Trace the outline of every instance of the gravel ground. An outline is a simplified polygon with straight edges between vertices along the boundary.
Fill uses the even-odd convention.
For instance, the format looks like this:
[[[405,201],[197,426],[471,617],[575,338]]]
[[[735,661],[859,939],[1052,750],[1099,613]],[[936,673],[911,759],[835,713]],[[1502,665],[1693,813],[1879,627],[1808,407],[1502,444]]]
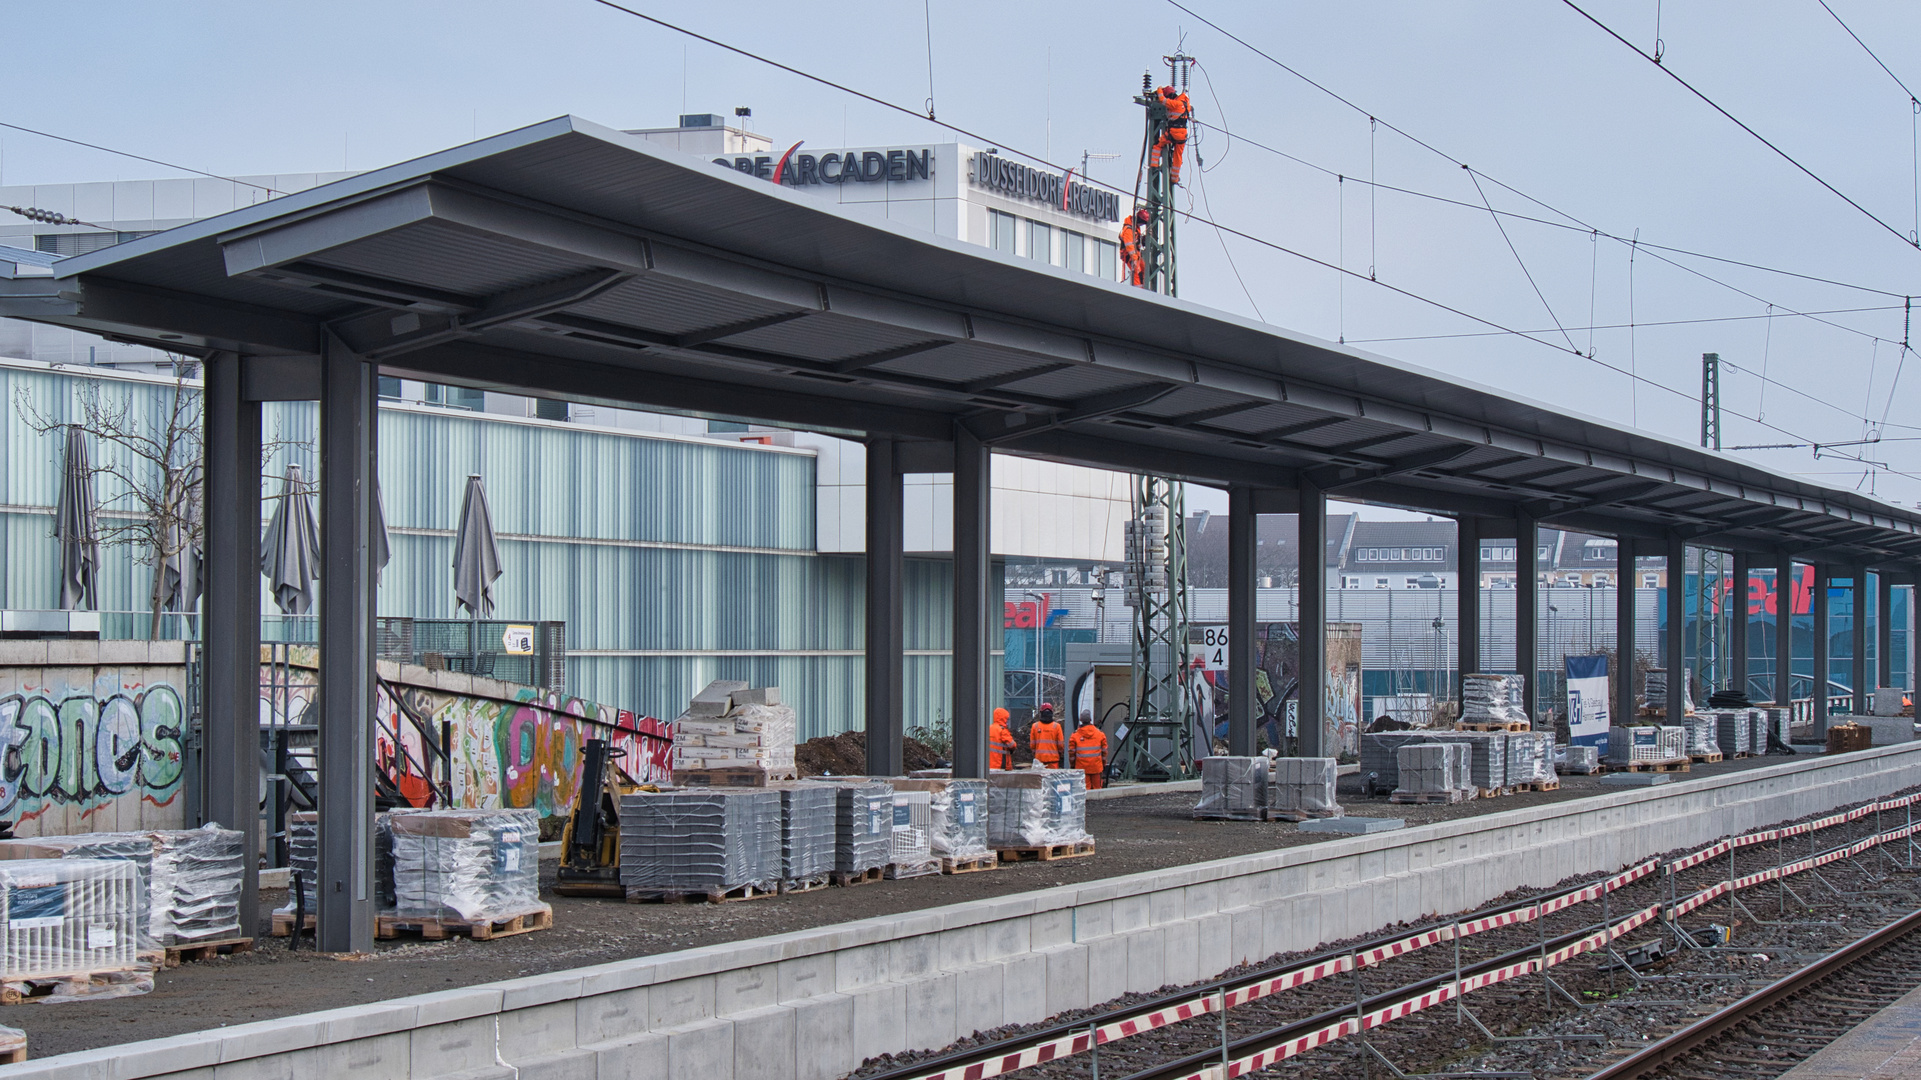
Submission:
[[[259,946],[250,954],[186,965],[160,972],[152,994],[88,1003],[20,1006],[7,1011],[3,1022],[27,1030],[35,1057],[187,1032],[781,933],[996,896],[1324,841],[1327,835],[1302,833],[1290,824],[1192,821],[1193,794],[1164,794],[1089,802],[1088,822],[1099,849],[1092,858],[1015,865],[991,872],[897,881],[722,905],[657,905],[553,896],[543,888],[543,898],[556,908],[552,929],[483,943],[458,938],[432,944],[406,938],[378,943],[374,954],[348,962],[285,949],[285,940],[266,937],[265,912],[285,902],[284,893],[265,892]],[[1561,790],[1447,805],[1401,806],[1361,796],[1357,777],[1343,777],[1339,798],[1352,816],[1403,817],[1411,825],[1552,803],[1613,791],[1591,777],[1565,777]],[[1695,767],[1694,776],[1734,772],[1776,763],[1781,759],[1752,758]],[[544,885],[551,885],[553,865],[543,864]]]

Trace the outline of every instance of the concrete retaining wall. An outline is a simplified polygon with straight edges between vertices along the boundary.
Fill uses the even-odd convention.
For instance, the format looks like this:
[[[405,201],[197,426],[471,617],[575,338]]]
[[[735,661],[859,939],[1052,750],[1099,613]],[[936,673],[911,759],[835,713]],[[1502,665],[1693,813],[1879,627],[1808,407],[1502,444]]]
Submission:
[[[1389,923],[1472,908],[1517,887],[1542,887],[1576,874],[1617,868],[1652,854],[1889,793],[1921,782],[1921,743],[1801,761],[1740,773],[975,902],[765,938],[69,1055],[0,1068],[2,1077],[177,1078],[299,1077],[332,1080],[459,1077],[832,1080],[873,1054],[943,1046],[959,1036],[1011,1022],[1030,1022],[1119,995],[1212,976],[1238,963],[1376,930]]]

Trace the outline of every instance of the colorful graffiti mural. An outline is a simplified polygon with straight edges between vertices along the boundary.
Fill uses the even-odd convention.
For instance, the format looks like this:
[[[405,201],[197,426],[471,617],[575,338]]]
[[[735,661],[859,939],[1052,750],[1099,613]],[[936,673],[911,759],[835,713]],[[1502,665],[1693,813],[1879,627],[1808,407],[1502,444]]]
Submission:
[[[11,822],[16,833],[28,836],[99,830],[178,827],[183,823],[179,797],[184,766],[183,747],[184,708],[178,686],[184,669],[0,667],[0,788],[0,820]]]
[[[450,745],[452,797],[456,806],[476,808],[534,808],[545,817],[569,812],[578,791],[582,749],[589,738],[606,739],[620,754],[616,763],[641,783],[668,782],[671,778],[671,729],[658,720],[582,699],[523,686],[381,662],[381,674],[402,700],[397,703],[384,686],[376,693],[376,759],[404,792],[426,802],[425,765],[430,760],[425,737],[415,725],[401,717],[401,705],[437,733],[445,725]],[[261,669],[263,719],[277,708],[299,717],[312,700],[315,671],[311,654],[295,654],[291,667]]]

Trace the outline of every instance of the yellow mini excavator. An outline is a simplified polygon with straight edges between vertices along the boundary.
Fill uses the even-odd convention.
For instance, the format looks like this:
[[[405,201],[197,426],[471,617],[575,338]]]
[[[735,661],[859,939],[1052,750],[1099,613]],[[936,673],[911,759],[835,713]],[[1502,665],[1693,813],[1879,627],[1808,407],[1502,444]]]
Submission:
[[[626,752],[600,739],[590,739],[585,742],[581,777],[576,804],[562,835],[562,851],[555,888],[559,895],[625,897],[620,880],[620,835],[619,804],[621,796],[648,788],[636,782],[616,763]]]

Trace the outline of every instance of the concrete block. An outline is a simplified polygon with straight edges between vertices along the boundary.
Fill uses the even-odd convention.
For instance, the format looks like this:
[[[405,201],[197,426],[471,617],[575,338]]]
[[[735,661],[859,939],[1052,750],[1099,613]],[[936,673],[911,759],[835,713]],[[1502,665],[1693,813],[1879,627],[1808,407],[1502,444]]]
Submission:
[[[326,1080],[326,1075],[320,1072],[316,1049],[308,1049],[248,1058],[223,1063],[213,1068],[212,1075],[216,1080]],[[391,1075],[378,1072],[347,1073],[347,1077],[373,1077]],[[397,1064],[404,1069],[405,1061],[404,1055]]]
[[[1656,773],[1626,772],[1628,773],[1610,773],[1601,777],[1599,783],[1613,787],[1651,787],[1670,783],[1672,774]]]
[[[732,694],[748,689],[745,683],[731,680],[715,680],[691,698],[686,713],[691,716],[721,716],[726,714],[732,706]]]
[[[1056,909],[1035,912],[1028,920],[1030,949],[1037,951],[1072,943],[1078,940],[1078,918],[1071,910]]]
[[[1067,1010],[1086,1008],[1092,1005],[1089,988],[1089,954],[1092,948],[1084,943],[1047,949],[1044,954],[1047,967],[1046,991],[1047,1012],[1050,1016]]]
[[[497,1017],[500,1044],[511,1052],[505,1055],[516,1060],[520,1057],[537,1058],[573,1049],[578,1045],[575,1001],[569,1000],[529,1008],[505,1011]]]
[[[747,704],[762,705],[778,705],[782,704],[780,688],[776,686],[757,688],[748,688],[736,691],[732,695],[733,703],[738,706]]]
[[[1341,817],[1333,818],[1310,819],[1296,826],[1299,831],[1312,833],[1367,834],[1403,829],[1406,824],[1403,818]]]
[[[461,1070],[495,1065],[496,1059],[496,1016],[488,1015],[418,1028],[412,1032],[410,1050],[411,1076],[436,1076]]]
[[[896,983],[884,983],[848,992],[854,1007],[854,1054],[857,1059],[864,1060],[882,1053],[894,1053],[906,1048],[906,1017],[907,999],[906,986]]]
[[[709,1018],[665,1030],[667,1047],[665,1070],[654,1074],[673,1080],[713,1080],[717,1077],[729,1077],[734,1067],[733,1021]]]
[[[1127,989],[1132,992],[1151,992],[1165,984],[1165,947],[1166,933],[1164,927],[1149,927],[1124,936],[1128,946],[1127,977]]]
[[[1219,910],[1220,904],[1220,890],[1218,882],[1211,881],[1186,886],[1183,890],[1183,909],[1185,917],[1192,919],[1211,914]]]
[[[418,1009],[408,1004],[383,1002],[367,1005],[330,1010],[318,1015],[322,1022],[316,1045],[325,1045],[369,1038],[378,1035],[409,1031],[417,1021]]]
[[[1129,934],[1149,925],[1151,920],[1150,902],[1148,896],[1132,896],[1116,899],[1110,903],[1111,921],[1111,933],[1124,935]]]
[[[835,991],[835,959],[831,953],[822,953],[781,962],[777,967],[777,1002],[789,1002]]]
[[[856,1068],[862,1059],[855,1056],[855,1012],[853,999],[847,995],[828,993],[813,996],[792,1006],[796,1034],[794,1080],[835,1080]]]
[[[575,1048],[562,1052],[524,1060],[510,1057],[506,1059],[515,1070],[516,1080],[598,1080],[598,1056],[593,1051]]]
[[[715,978],[710,974],[658,984],[651,986],[648,1001],[648,1028],[657,1030],[675,1027],[715,1016]]]
[[[893,981],[907,983],[926,976],[937,970],[939,963],[939,943],[937,935],[919,935],[889,943],[888,968],[890,977]]]
[[[1126,937],[1107,937],[1088,943],[1088,989],[1090,1007],[1120,995],[1127,987],[1127,963],[1128,943]]]
[[[1255,909],[1242,909],[1232,912],[1232,936],[1230,949],[1229,966],[1257,961],[1269,954],[1263,943],[1262,913]]]
[[[793,1009],[776,1005],[729,1016],[734,1025],[733,1038],[734,1057],[732,1077],[736,1080],[791,1080],[794,1074],[796,1059],[796,1038]]]
[[[1048,1004],[1048,988],[1049,956],[1032,953],[1002,961],[1004,986],[1003,1001],[1004,1023],[1034,1023],[1050,1015]]]
[[[318,1046],[313,1052],[318,1080],[347,1080],[405,1075],[411,1058],[411,1038],[408,1032],[403,1031]]]
[[[1196,961],[1201,978],[1210,978],[1234,965],[1230,959],[1232,948],[1232,916],[1216,913],[1195,920],[1197,928],[1197,952]]]
[[[1002,952],[990,941],[1002,929],[998,923],[967,926],[942,932],[939,936],[938,968],[953,971],[973,966],[997,957]]]
[[[937,1049],[952,1043],[959,1036],[956,1025],[957,981],[953,973],[941,972],[908,984],[906,988],[906,1040],[904,1049],[915,1050]]]
[[[846,948],[830,954],[834,965],[834,988],[842,993],[888,981],[890,976],[889,958],[890,948],[889,944],[881,943]]]
[[[576,1044],[583,1046],[628,1039],[647,1031],[649,1027],[648,988],[641,987],[583,997],[576,1005]]]
[[[1069,914],[1073,925],[1072,941],[1089,941],[1115,933],[1115,926],[1112,900],[1077,905]]]
[[[268,1057],[318,1045],[327,1026],[325,1022],[313,1017],[293,1016],[278,1021],[240,1025],[220,1034],[219,1056],[222,1063]]]
[[[725,1017],[770,1006],[776,1003],[779,990],[779,975],[777,965],[767,964],[741,969],[717,971],[714,976],[714,1004],[713,1015]]]
[[[1209,977],[1212,973],[1205,975],[1198,970],[1199,948],[1199,923],[1194,920],[1184,920],[1171,923],[1164,927],[1164,980],[1168,984],[1183,985]]]
[[[964,1037],[1001,1026],[1005,1021],[1004,1001],[1005,987],[1005,965],[1000,960],[955,971],[956,1021],[956,1037]]]
[[[416,1024],[421,1027],[492,1015],[500,1010],[503,995],[499,989],[482,985],[415,996],[407,1000],[416,1008]]]

